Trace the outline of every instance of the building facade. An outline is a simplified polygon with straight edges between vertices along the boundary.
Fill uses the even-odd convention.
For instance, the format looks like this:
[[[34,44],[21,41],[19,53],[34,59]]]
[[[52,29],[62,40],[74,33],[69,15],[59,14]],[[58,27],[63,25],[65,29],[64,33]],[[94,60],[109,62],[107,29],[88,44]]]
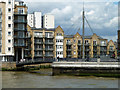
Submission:
[[[23,1],[18,1],[20,2],[15,2],[14,15],[14,50],[15,54],[14,59],[16,61],[18,61],[22,59],[25,59],[25,50],[27,46],[27,43],[29,42],[27,42],[29,38],[26,36],[28,36],[27,27],[27,8],[26,3],[25,5]]]
[[[57,28],[53,29],[46,29],[42,28],[36,29],[38,28],[32,28],[29,26],[28,25],[28,29],[30,33],[31,37],[31,47],[29,47],[29,52],[30,50],[29,57],[33,60],[41,60],[54,59],[58,57],[61,58],[79,58],[81,59],[83,54],[82,53],[83,48],[82,45],[82,36],[78,33],[77,33],[74,35],[65,35],[63,30],[59,25]],[[85,58],[89,57],[90,58],[97,58],[97,57],[110,55],[110,57],[117,57],[117,52],[116,47],[113,41],[111,39],[108,43],[108,40],[101,37],[95,34],[94,34],[90,36],[85,36],[84,46],[85,44],[84,50]],[[25,55],[27,55],[26,53]]]
[[[30,27],[41,28],[42,28],[42,16],[41,12],[35,12],[32,14],[28,14],[27,21],[28,19],[28,24]]]
[[[120,30],[118,30],[118,56],[120,56]]]
[[[2,22],[1,21],[2,28],[1,26],[2,31],[1,29],[2,34],[1,32],[2,39],[1,37],[1,42],[2,46],[1,44],[2,51],[0,55],[1,56],[1,60],[4,61],[9,61],[13,60],[14,52],[14,45],[13,44],[14,40],[13,33],[14,35],[13,31],[14,25],[13,20],[14,16],[13,18],[14,8],[13,10],[14,6],[14,2],[16,1],[12,0],[3,0],[5,1],[0,1],[0,9],[1,13],[0,18]]]
[[[29,47],[33,49],[31,50],[30,51],[31,55],[30,56],[32,60],[46,60],[49,59],[47,60],[52,59],[55,57],[54,46],[54,29],[48,29],[38,28],[40,29],[36,28],[31,28],[29,25],[28,27],[28,31],[30,32],[31,38],[31,47]]]
[[[28,19],[28,24],[30,27],[39,28],[53,29],[55,28],[54,23],[54,16],[49,14],[46,14],[42,16],[42,13],[40,12],[35,12],[32,14],[28,14],[27,21]]]
[[[110,57],[117,57],[117,52],[116,47],[113,41],[111,39],[108,43],[108,40],[96,35],[96,34],[91,35],[93,36],[85,36],[84,45],[85,45],[84,50],[84,54],[86,59],[87,57],[94,58],[98,58],[96,57],[110,55]],[[82,36],[78,33],[74,34],[76,35],[65,35],[64,40],[64,58],[82,58],[82,54],[83,56],[82,51],[83,49],[82,44],[83,40],[82,42]]]
[[[43,28],[52,29],[56,28],[55,27],[54,22],[54,16],[49,14],[45,14],[43,17]]]

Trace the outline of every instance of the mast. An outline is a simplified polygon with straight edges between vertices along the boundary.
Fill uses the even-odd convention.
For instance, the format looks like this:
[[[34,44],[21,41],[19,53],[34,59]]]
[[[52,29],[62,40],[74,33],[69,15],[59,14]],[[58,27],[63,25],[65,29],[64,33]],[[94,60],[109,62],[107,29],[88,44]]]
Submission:
[[[83,33],[82,38],[83,43],[82,41],[83,45],[83,50],[82,54],[83,54],[82,58],[84,59],[85,58],[84,53],[84,17],[85,19],[84,12],[84,1],[83,4],[83,18],[82,16],[83,22],[83,30],[82,35]]]

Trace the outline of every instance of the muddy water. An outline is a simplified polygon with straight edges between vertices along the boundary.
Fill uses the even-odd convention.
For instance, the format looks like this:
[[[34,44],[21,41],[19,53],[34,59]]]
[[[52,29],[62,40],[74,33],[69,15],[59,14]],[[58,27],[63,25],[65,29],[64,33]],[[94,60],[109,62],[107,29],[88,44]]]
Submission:
[[[91,76],[87,77],[71,76],[51,76],[51,70],[47,69],[45,70],[41,70],[36,72],[38,73],[21,72],[11,72],[5,71],[7,72],[2,72],[2,87],[5,88],[118,88],[118,79],[116,78],[111,78],[95,77]]]

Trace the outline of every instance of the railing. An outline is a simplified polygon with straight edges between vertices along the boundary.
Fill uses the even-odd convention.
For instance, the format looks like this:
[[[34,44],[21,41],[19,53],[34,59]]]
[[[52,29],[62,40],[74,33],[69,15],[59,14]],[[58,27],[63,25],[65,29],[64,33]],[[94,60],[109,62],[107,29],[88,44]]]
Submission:
[[[14,20],[15,23],[27,23],[27,20],[22,20],[24,21],[20,20]]]
[[[109,50],[109,52],[114,52],[116,50]]]
[[[35,50],[43,50],[43,48],[35,48]]]
[[[85,43],[84,45],[86,46],[90,46],[90,43]]]
[[[78,43],[78,45],[83,45],[80,43]]]
[[[53,48],[45,48],[45,50],[53,50]]]
[[[45,44],[54,44],[54,42],[45,42]]]
[[[38,57],[40,57],[44,55],[42,54],[36,54],[33,56]]]
[[[49,35],[45,35],[45,38],[53,38],[54,36],[53,35],[47,36]]]
[[[108,50],[106,49],[100,49],[100,51],[105,52]]]
[[[28,29],[24,28],[25,29],[18,28],[14,28],[14,31],[26,31]]]
[[[41,35],[34,35],[35,38],[43,38],[45,36]]]
[[[23,44],[14,44],[14,46],[19,46],[23,47],[27,45]]]
[[[33,42],[36,44],[43,44],[43,42]]]
[[[53,54],[45,54],[45,56],[48,56],[53,57]]]
[[[100,44],[100,46],[107,46],[107,44]]]
[[[72,43],[71,42],[67,42],[66,45],[71,45]]]
[[[25,13],[18,12],[14,12],[15,15],[27,15],[27,13],[23,12]]]
[[[71,51],[72,49],[71,48],[67,48],[66,51]]]

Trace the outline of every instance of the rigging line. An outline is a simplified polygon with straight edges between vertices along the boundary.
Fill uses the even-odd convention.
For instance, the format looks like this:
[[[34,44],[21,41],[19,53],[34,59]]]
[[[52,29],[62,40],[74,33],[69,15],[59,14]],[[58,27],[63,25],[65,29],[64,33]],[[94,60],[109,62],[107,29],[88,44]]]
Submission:
[[[79,28],[81,28],[82,20],[81,20],[81,17],[78,18],[79,21],[77,22],[76,27],[72,30],[75,31],[77,33],[79,31]],[[80,25],[79,25],[80,22]],[[79,19],[80,19],[80,20]]]
[[[73,28],[77,23],[78,21],[81,17],[80,15],[77,20],[76,19],[75,23],[74,23],[67,29],[69,30]],[[71,32],[66,33],[69,35]]]
[[[94,34],[93,30],[90,25],[86,17],[85,18],[85,19],[88,25],[91,30],[92,33]]]

